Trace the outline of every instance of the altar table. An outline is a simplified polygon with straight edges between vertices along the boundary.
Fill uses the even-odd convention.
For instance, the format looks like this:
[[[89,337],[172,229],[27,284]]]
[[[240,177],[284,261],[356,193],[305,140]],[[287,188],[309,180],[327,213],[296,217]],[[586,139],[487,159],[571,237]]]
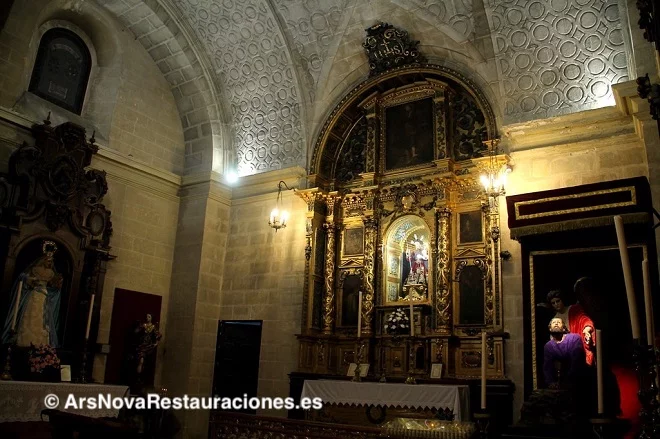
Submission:
[[[69,394],[73,394],[77,397],[96,397],[100,394],[108,394],[112,397],[122,397],[128,395],[128,386],[97,384],[80,384],[64,382],[60,383],[50,383],[19,381],[0,381],[0,422],[18,422],[41,421],[41,411],[46,408],[53,408],[44,406],[44,398],[51,393],[59,398],[59,410],[96,418],[101,417],[118,417],[119,409],[75,410],[71,409],[63,410]]]
[[[324,404],[340,404],[360,406],[375,406],[396,407],[416,409],[452,409],[457,421],[468,420],[470,416],[469,399],[469,387],[465,385],[402,384],[396,383],[357,382],[333,380],[305,380],[300,398],[321,398]]]

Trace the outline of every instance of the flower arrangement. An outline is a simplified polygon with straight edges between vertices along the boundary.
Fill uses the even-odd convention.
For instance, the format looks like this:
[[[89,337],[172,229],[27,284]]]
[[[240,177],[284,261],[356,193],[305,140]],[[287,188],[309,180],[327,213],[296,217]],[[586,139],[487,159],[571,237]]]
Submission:
[[[29,360],[30,372],[40,374],[48,369],[59,370],[60,366],[60,360],[57,355],[54,348],[49,345],[44,345],[42,344],[38,346],[31,344],[29,355]]]
[[[392,313],[388,315],[387,320],[385,326],[386,331],[391,334],[399,334],[404,333],[408,331],[410,327],[410,320],[408,315],[406,311],[401,308],[396,308]]]

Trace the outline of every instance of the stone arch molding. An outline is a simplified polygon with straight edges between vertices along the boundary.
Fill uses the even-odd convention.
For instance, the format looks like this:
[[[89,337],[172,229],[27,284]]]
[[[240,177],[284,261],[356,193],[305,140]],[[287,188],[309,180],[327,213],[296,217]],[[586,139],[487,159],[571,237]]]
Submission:
[[[211,170],[223,173],[233,168],[234,156],[230,139],[231,126],[228,109],[221,104],[225,101],[212,73],[210,60],[205,57],[205,50],[196,39],[194,31],[186,26],[186,22],[177,8],[174,0],[108,0],[102,3],[105,8],[115,15],[120,22],[131,31],[148,52],[169,83],[178,108],[184,133],[185,147],[185,158],[184,173],[188,174]]]
[[[222,83],[231,108],[233,132],[239,176],[297,165],[305,163],[303,119],[299,84],[290,54],[277,17],[269,2],[264,0],[173,0],[176,7],[187,18],[197,37],[211,58],[213,71]]]

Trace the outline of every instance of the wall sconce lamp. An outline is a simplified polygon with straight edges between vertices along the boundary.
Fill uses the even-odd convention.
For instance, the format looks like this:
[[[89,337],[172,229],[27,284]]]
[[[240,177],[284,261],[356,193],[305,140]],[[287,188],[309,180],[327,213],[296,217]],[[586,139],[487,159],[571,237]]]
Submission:
[[[505,195],[505,187],[508,174],[512,171],[508,164],[498,160],[498,146],[501,139],[488,140],[483,142],[486,146],[488,150],[488,162],[486,163],[480,176],[480,181],[489,199],[496,200],[500,196]]]
[[[285,210],[282,210],[282,193],[283,187],[288,190],[292,190],[288,186],[283,180],[278,183],[278,191],[275,208],[271,212],[268,224],[277,232],[280,229],[285,228],[289,217],[289,212]]]

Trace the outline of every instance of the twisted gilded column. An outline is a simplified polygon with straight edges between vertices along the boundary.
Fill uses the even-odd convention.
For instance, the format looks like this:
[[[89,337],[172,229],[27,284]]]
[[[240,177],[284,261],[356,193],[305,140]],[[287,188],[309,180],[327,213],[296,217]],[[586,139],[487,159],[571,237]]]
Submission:
[[[435,302],[436,326],[436,331],[442,333],[451,333],[451,319],[452,315],[451,308],[451,275],[450,254],[451,238],[450,234],[451,226],[450,219],[452,211],[448,208],[438,208],[436,212],[438,236],[437,249],[437,254],[435,268],[435,289],[436,293]]]
[[[325,289],[323,319],[323,334],[332,334],[334,323],[334,310],[335,294],[334,287],[335,265],[335,237],[336,225],[331,222],[325,222],[322,227],[326,230],[326,238],[325,273]]]
[[[372,217],[364,220],[365,230],[365,243],[364,266],[365,275],[364,282],[364,291],[362,305],[362,333],[368,335],[372,334],[373,326],[372,328],[375,291],[376,250],[377,232],[377,220]]]

